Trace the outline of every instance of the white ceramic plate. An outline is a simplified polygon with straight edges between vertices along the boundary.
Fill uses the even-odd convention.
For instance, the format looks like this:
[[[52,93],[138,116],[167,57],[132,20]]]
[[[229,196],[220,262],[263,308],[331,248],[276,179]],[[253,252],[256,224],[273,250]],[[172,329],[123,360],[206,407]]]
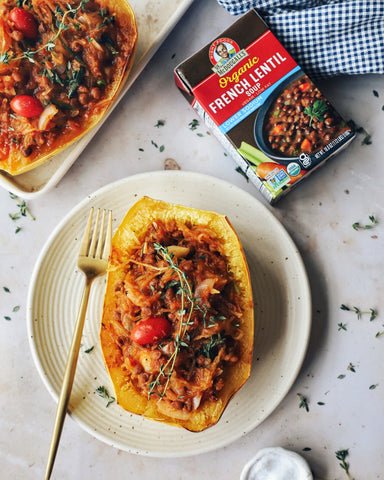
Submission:
[[[62,178],[77,159],[104,123],[134,82],[165,39],[194,0],[137,0],[128,0],[135,14],[139,34],[137,47],[133,65],[125,86],[120,94],[101,122],[79,140],[42,165],[25,173],[15,176],[10,175],[6,172],[0,170],[0,186],[15,194],[27,199],[35,198],[51,190]]]
[[[237,187],[219,179],[199,174],[179,171],[159,171],[132,176],[104,187],[88,197],[67,215],[50,236],[39,257],[31,281],[28,300],[28,324],[30,344],[38,371],[51,394],[57,400],[83,285],[83,275],[75,268],[80,241],[90,206],[112,209],[115,230],[130,206],[143,195],[167,201],[226,214],[237,232],[243,245],[250,268],[255,304],[255,329],[254,360],[251,377],[231,401],[217,425],[199,433],[192,433],[176,427],[167,426],[126,412],[115,403],[106,408],[106,400],[97,395],[96,388],[104,385],[112,395],[112,388],[103,363],[98,337],[105,285],[103,278],[93,286],[70,406],[71,415],[87,431],[104,442],[132,453],[162,457],[174,457],[191,455],[209,451],[226,445],[246,434],[262,422],[277,406],[288,392],[298,374],[304,358],[309,338],[311,319],[311,303],[309,286],[306,273],[300,254],[287,232],[269,210],[252,196]],[[91,353],[85,351],[94,345]]]

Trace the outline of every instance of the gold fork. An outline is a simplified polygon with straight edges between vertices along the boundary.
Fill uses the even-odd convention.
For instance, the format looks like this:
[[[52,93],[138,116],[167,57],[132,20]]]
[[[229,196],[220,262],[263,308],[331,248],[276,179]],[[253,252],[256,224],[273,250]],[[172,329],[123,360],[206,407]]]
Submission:
[[[61,435],[74,378],[76,369],[82,333],[91,285],[95,278],[106,273],[111,246],[112,228],[112,212],[109,210],[106,232],[104,241],[104,234],[106,215],[106,210],[102,211],[100,228],[98,228],[100,217],[100,209],[97,209],[95,225],[93,229],[93,233],[91,238],[92,222],[94,210],[95,209],[91,208],[86,228],[81,242],[77,265],[79,269],[85,274],[85,285],[82,297],[79,311],[68,356],[58,403],[48,458],[45,476],[45,480],[49,480],[51,475]]]

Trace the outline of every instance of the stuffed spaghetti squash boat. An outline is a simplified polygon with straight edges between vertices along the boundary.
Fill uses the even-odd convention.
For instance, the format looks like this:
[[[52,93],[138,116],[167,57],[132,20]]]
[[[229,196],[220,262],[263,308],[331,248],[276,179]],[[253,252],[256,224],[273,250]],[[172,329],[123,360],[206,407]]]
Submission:
[[[113,238],[100,334],[101,345],[105,363],[113,384],[117,401],[126,410],[161,422],[186,428],[191,431],[200,431],[216,423],[232,397],[250,376],[253,345],[253,300],[248,268],[239,239],[226,217],[213,212],[199,210],[143,197],[129,210]]]
[[[23,173],[42,164],[90,130],[101,120],[122,88],[130,70],[137,41],[137,30],[133,11],[126,0],[2,0],[0,9],[0,169],[14,175]]]

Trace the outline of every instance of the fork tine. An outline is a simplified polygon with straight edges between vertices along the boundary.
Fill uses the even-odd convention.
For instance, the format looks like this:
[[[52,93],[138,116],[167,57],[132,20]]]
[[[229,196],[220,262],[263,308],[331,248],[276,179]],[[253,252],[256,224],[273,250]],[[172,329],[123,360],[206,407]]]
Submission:
[[[87,255],[89,242],[90,235],[92,224],[92,220],[94,209],[95,208],[91,207],[89,215],[88,220],[84,234],[81,242],[79,254],[83,256]]]
[[[98,228],[100,212],[100,209],[98,209],[96,213],[96,218],[93,233],[91,241],[90,248],[89,246],[88,256],[93,257],[94,257],[96,247],[97,237]]]
[[[111,247],[112,233],[112,212],[113,211],[109,210],[108,218],[108,222],[106,236],[103,253],[102,256],[103,259],[108,259],[108,258],[110,254]]]
[[[99,232],[99,236],[97,245],[97,249],[95,254],[95,258],[101,258],[101,254],[103,241],[104,231],[105,215],[106,211],[104,210],[103,209],[101,223]]]

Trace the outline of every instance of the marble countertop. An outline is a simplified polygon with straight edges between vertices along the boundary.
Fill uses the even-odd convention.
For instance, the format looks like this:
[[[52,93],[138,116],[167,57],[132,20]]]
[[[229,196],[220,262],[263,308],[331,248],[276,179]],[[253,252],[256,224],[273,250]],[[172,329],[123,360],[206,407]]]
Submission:
[[[28,215],[12,222],[8,214],[18,211],[17,203],[4,188],[0,192],[1,211],[0,220],[0,361],[2,365],[0,407],[0,450],[1,478],[14,480],[43,478],[56,406],[41,380],[31,355],[26,326],[27,295],[32,272],[40,251],[53,229],[67,213],[90,193],[111,182],[138,173],[163,170],[165,159],[174,159],[182,170],[209,174],[228,181],[247,191],[266,206],[281,222],[292,237],[303,257],[312,290],[312,331],[307,355],[296,381],[286,396],[268,418],[250,433],[225,447],[205,454],[182,458],[156,458],[134,455],[109,446],[87,433],[69,416],[66,421],[52,478],[62,480],[122,478],[149,480],[155,475],[187,480],[230,479],[238,478],[245,463],[263,447],[281,446],[300,453],[309,463],[317,479],[340,480],[347,477],[335,455],[336,450],[348,449],[349,474],[356,480],[384,478],[383,434],[384,430],[384,380],[383,367],[384,336],[375,336],[384,330],[383,282],[382,275],[384,264],[383,227],[384,223],[383,164],[384,84],[381,76],[345,77],[320,83],[320,87],[346,119],[352,119],[371,135],[372,144],[363,144],[364,134],[359,134],[354,143],[316,172],[274,207],[267,205],[255,187],[236,171],[236,166],[217,141],[202,125],[192,131],[189,124],[197,116],[173,84],[173,68],[235,20],[213,0],[195,0],[93,140],[59,183],[44,195],[25,201],[35,220]],[[365,311],[377,310],[377,317],[371,321],[369,313],[359,318],[355,312],[341,310],[342,304]],[[379,222],[373,229],[353,230],[352,223],[369,224],[371,214]],[[307,398],[309,411],[299,407],[298,391]],[[161,128],[155,127],[159,119],[165,122]]]

